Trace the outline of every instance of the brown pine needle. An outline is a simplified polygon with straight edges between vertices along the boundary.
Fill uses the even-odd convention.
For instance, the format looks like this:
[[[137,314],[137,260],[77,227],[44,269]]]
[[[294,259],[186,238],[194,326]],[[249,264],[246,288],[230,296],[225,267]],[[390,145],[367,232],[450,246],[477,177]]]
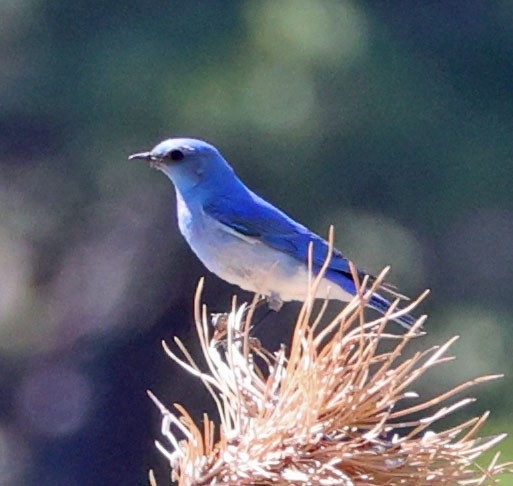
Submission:
[[[445,430],[432,431],[436,422],[471,402],[472,398],[463,398],[453,404],[446,401],[470,387],[501,376],[487,376],[476,378],[414,405],[406,405],[409,399],[418,397],[410,388],[419,378],[434,367],[451,359],[446,353],[455,339],[405,358],[401,355],[411,341],[418,338],[425,316],[407,333],[397,334],[387,331],[389,321],[406,311],[395,306],[383,316],[369,322],[364,320],[364,308],[372,295],[382,284],[386,270],[370,286],[365,278],[358,293],[331,322],[320,324],[326,308],[321,308],[320,315],[313,312],[313,301],[320,277],[310,280],[310,295],[299,314],[289,349],[282,345],[274,352],[261,348],[250,335],[253,309],[244,304],[238,308],[234,299],[231,313],[227,314],[223,345],[219,340],[219,333],[210,331],[211,322],[201,301],[202,280],[199,285],[195,300],[196,329],[208,370],[202,372],[181,341],[176,341],[183,357],[179,357],[164,344],[166,353],[194,377],[199,377],[215,400],[219,415],[218,424],[205,414],[202,427],[197,426],[183,406],[175,405],[176,415],[170,411],[149,391],[150,396],[163,415],[162,433],[169,446],[156,445],[170,463],[173,478],[180,486],[220,485],[407,485],[473,485],[496,484],[499,476],[512,471],[512,463],[500,463],[498,452],[487,467],[482,469],[476,462],[481,455],[497,445],[506,435],[481,438],[476,437],[489,414],[471,419]],[[385,341],[393,342],[393,349],[383,352],[379,344]],[[408,304],[407,312],[414,310],[425,295]],[[150,472],[150,483],[156,485],[155,479]]]

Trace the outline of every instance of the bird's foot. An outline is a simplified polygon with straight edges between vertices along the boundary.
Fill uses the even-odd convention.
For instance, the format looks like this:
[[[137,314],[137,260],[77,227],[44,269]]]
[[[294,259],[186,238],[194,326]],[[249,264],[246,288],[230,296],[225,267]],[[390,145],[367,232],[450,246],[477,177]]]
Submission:
[[[227,349],[228,340],[227,336],[228,330],[228,325],[229,313],[216,313],[211,315],[211,323],[214,328],[214,333],[212,342],[215,342],[215,346],[218,348]],[[241,347],[245,339],[247,339],[251,349],[261,349],[262,347],[259,339],[251,336],[245,336],[242,331],[232,329],[232,345]]]
[[[264,298],[258,300],[255,305],[255,309],[261,306],[262,304],[267,303],[268,307],[267,311],[258,319],[252,323],[252,332],[254,332],[257,327],[273,312],[277,312],[281,309],[283,305],[283,301],[281,299],[277,294],[273,293],[269,296],[265,296]]]
[[[211,316],[211,324],[214,328],[216,332],[226,332],[228,322],[229,314],[230,313],[225,313],[221,312],[223,313],[212,313]]]

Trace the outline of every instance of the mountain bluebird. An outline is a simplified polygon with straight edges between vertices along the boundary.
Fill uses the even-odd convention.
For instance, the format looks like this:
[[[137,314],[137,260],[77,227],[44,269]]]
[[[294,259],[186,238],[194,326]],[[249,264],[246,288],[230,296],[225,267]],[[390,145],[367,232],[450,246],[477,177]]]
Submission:
[[[217,149],[204,141],[186,138],[164,140],[149,152],[133,154],[130,158],[146,160],[152,166],[162,171],[173,183],[176,189],[178,222],[180,230],[192,249],[208,269],[223,279],[244,289],[268,296],[271,309],[278,310],[284,301],[304,301],[307,293],[309,244],[313,245],[312,271],[317,274],[329,253],[328,242],[294,220],[246,187]],[[328,267],[319,288],[318,296],[348,302],[357,290],[350,269],[349,262],[340,251],[334,250]],[[368,305],[384,314],[390,306],[390,301],[381,295],[374,294]],[[416,321],[410,314],[395,319],[408,329]],[[388,285],[382,285],[382,290],[394,296],[399,296]],[[362,270],[358,270],[360,279],[366,275]],[[374,277],[369,276],[372,283]]]

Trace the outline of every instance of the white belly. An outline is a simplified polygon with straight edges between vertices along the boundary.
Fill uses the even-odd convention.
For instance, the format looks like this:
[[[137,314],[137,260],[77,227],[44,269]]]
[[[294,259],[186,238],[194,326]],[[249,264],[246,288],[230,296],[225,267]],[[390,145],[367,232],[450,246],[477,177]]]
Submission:
[[[203,213],[191,216],[188,208],[182,207],[179,211],[180,230],[193,250],[206,267],[221,278],[246,290],[286,301],[296,300],[301,301],[305,300],[308,289],[308,272],[306,264],[286,254],[273,249],[257,239],[238,234]],[[327,298],[345,301],[349,301],[352,296],[330,280],[323,279],[317,293],[317,298]]]

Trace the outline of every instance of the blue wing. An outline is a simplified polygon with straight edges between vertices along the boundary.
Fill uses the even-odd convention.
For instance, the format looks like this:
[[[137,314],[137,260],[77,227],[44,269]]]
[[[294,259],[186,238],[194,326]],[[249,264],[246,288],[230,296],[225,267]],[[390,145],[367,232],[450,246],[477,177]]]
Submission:
[[[228,197],[217,197],[206,202],[203,206],[205,213],[242,235],[259,239],[270,247],[288,254],[306,264],[308,259],[309,244],[313,245],[313,263],[314,271],[319,271],[328,256],[329,247],[327,241],[313,233],[261,198],[254,194],[250,194],[251,200],[245,200]],[[340,285],[351,293],[355,292],[354,285],[348,261],[339,250],[334,249],[326,277],[330,278],[332,273],[336,273],[348,280],[345,285],[337,279],[333,278]],[[362,278],[366,273],[359,271],[360,277]]]

